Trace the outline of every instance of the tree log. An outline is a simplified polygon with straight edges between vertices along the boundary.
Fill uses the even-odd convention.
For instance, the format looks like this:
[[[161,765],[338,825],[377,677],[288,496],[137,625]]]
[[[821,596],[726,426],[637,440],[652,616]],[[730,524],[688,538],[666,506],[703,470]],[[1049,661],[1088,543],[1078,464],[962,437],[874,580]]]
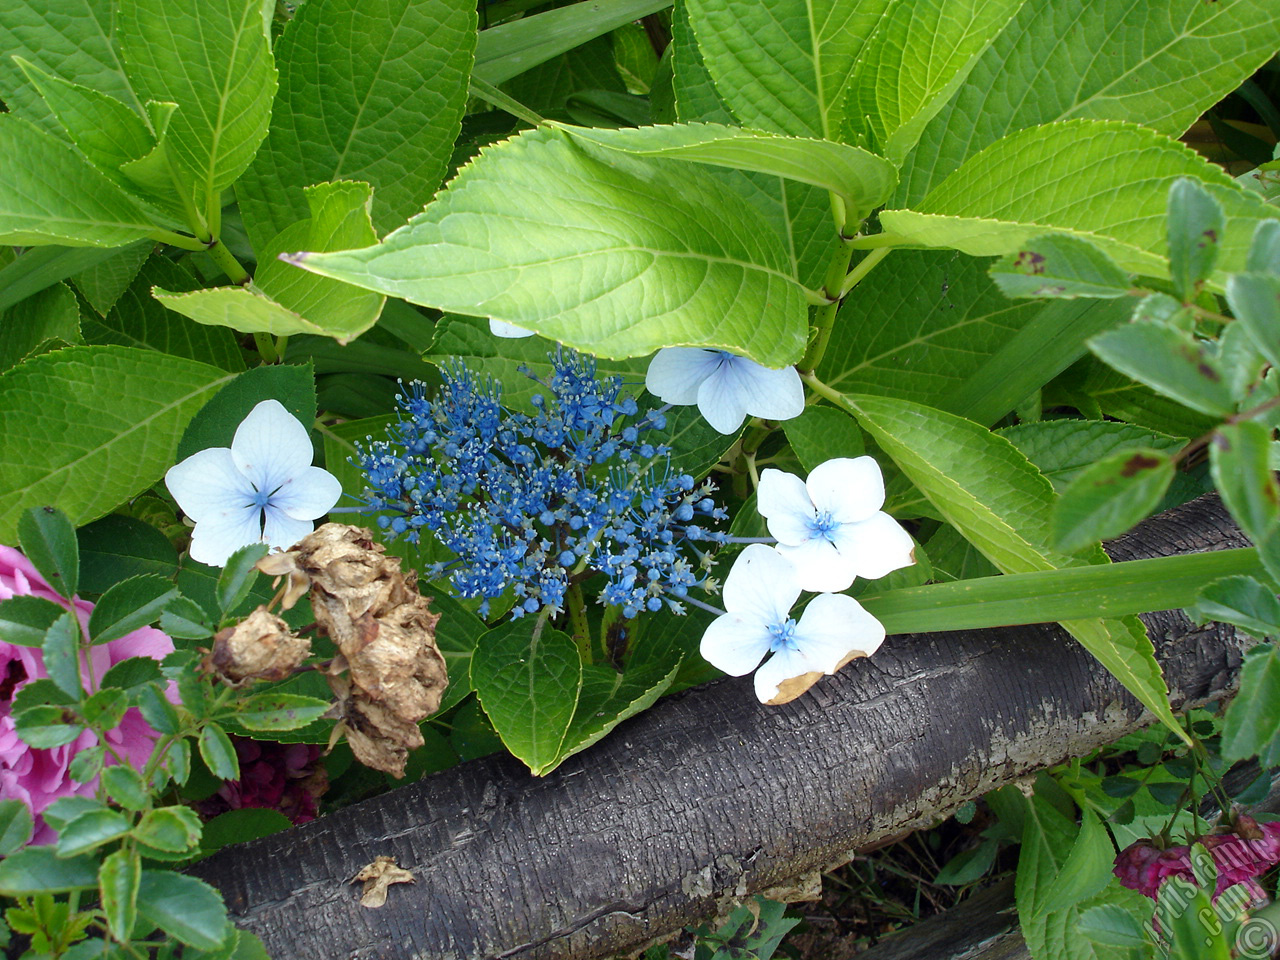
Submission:
[[[848,859],[862,847],[949,815],[960,803],[1048,765],[1094,749],[1152,720],[1089,654],[1054,624],[1022,627],[891,637],[872,659],[855,661],[790,705],[772,708],[756,703],[749,678],[726,679],[667,698],[540,780],[508,756],[477,759],[275,836],[226,849],[189,870],[223,891],[235,922],[261,936],[274,960],[547,958],[600,958],[627,951],[730,908],[736,900]],[[1195,627],[1180,611],[1143,615],[1178,709],[1231,696],[1248,638],[1221,624]],[[1108,547],[1117,561],[1247,546],[1216,498],[1210,495],[1150,520]],[[378,856],[393,856],[417,881],[391,887],[385,907],[363,908],[350,878]]]

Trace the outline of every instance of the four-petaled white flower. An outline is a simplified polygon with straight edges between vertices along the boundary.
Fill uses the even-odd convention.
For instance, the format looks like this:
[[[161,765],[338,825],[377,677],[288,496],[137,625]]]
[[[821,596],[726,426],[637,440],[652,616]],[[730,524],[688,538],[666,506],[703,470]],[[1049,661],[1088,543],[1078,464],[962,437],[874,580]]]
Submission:
[[[722,593],[726,612],[708,626],[701,641],[701,654],[709,663],[732,676],[741,676],[755,669],[754,688],[761,703],[778,704],[797,698],[823,675],[833,674],[853,658],[871,655],[884,641],[885,628],[853,598],[842,594],[822,593],[811,600],[797,623],[789,614],[801,591],[792,564],[771,547],[756,543],[745,548],[727,576]],[[759,666],[762,657],[771,652],[771,658]]]
[[[713,428],[726,435],[736,431],[747,415],[773,420],[791,419],[803,412],[805,404],[803,385],[795,368],[769,369],[749,359],[719,350],[697,348],[670,347],[659,350],[651,360],[646,377],[647,390],[665,402],[676,405],[697,404],[702,415]]]
[[[762,471],[757,492],[757,507],[778,544],[776,550],[795,565],[800,584],[805,590],[838,592],[848,589],[857,577],[876,579],[915,562],[913,539],[892,517],[880,510],[886,496],[881,471],[874,458],[866,457],[829,459],[813,469],[806,482],[794,475],[770,468]]]
[[[489,318],[490,333],[500,338],[516,339],[535,336],[535,331],[501,320]]]
[[[342,493],[339,480],[327,471],[312,465],[313,451],[306,427],[289,413],[282,404],[273,399],[259,402],[237,428],[230,448],[221,447],[204,449],[170,468],[165,477],[166,486],[187,516],[195,522],[189,555],[198,562],[221,567],[238,548],[261,541],[286,549],[313,531],[313,521],[329,511]]]

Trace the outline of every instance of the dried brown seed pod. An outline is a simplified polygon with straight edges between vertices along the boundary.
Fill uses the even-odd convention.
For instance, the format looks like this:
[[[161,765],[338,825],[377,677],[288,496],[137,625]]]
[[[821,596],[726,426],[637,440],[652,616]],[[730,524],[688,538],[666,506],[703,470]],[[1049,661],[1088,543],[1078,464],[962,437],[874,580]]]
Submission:
[[[203,667],[231,685],[240,685],[256,680],[281,680],[286,678],[310,656],[311,647],[309,639],[296,636],[282,619],[268,612],[264,605],[259,607],[238,624],[223,629],[215,635],[213,649],[205,658]]]

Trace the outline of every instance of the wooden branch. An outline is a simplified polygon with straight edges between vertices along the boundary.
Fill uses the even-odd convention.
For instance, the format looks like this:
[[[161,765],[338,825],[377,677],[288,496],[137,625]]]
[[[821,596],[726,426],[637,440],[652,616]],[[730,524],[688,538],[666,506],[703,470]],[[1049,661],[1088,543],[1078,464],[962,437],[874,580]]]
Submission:
[[[287,832],[225,850],[189,870],[223,890],[237,923],[261,935],[274,960],[546,958],[598,958],[633,950],[682,926],[720,913],[740,898],[847,859],[865,846],[947,815],[962,802],[1045,766],[1102,745],[1151,721],[1134,699],[1055,624],[891,638],[870,660],[856,661],[790,705],[769,708],[756,703],[748,678],[722,680],[666,699],[541,780],[533,777],[516,761],[498,756],[472,761]],[[1232,695],[1247,638],[1220,624],[1197,628],[1177,611],[1143,615],[1179,709]],[[1215,497],[1206,497],[1152,519],[1108,548],[1117,560],[1247,546]],[[394,886],[382,909],[362,908],[349,878],[379,855],[393,856],[418,882]]]

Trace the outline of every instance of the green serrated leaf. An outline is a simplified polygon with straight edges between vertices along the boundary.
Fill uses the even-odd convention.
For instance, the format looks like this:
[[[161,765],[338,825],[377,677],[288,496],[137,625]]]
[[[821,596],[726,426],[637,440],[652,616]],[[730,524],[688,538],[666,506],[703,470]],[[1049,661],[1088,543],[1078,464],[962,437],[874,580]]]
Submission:
[[[63,612],[48,629],[41,647],[43,665],[49,677],[57,687],[74,700],[79,700],[83,695],[80,652],[82,637],[79,622],[71,612]]]
[[[87,725],[104,730],[114,729],[120,722],[129,706],[128,695],[123,689],[104,689],[96,692],[86,699],[83,710],[83,716]],[[87,776],[81,782],[92,778]]]
[[[843,411],[829,407],[808,406],[800,416],[787,421],[783,425],[785,434],[802,466],[809,471],[821,463],[834,457],[852,458],[864,454],[864,440],[856,421]]]
[[[154,526],[141,520],[118,514],[110,514],[77,530],[81,561],[82,588],[89,593],[102,593],[130,577],[150,575],[172,578],[177,568],[177,553],[172,543]]]
[[[265,557],[269,550],[269,545],[262,543],[254,543],[236,550],[228,559],[218,580],[215,592],[215,597],[222,617],[225,618],[246,599],[258,576],[257,563]]]
[[[1085,470],[1095,463],[1134,447],[1150,447],[1167,454],[1185,445],[1183,438],[1171,437],[1137,425],[1111,421],[1063,419],[1013,425],[996,431],[1015,445],[1060,492]]]
[[[1168,243],[1170,274],[1174,287],[1184,302],[1192,301],[1211,274],[1221,246],[1225,221],[1221,206],[1197,180],[1182,178],[1175,181],[1169,190]]]
[[[1265,644],[1248,651],[1241,672],[1241,692],[1228,707],[1222,733],[1223,755],[1233,761],[1257,757],[1262,766],[1270,768],[1280,762],[1280,654],[1272,644]]]
[[[72,857],[95,849],[128,833],[131,826],[130,819],[116,810],[98,809],[83,813],[60,828],[56,847],[59,857]]]
[[[1094,943],[1104,946],[1135,949],[1145,948],[1147,944],[1142,927],[1135,917],[1118,905],[1110,904],[1098,904],[1081,913],[1078,928],[1079,933]]]
[[[1073,298],[1077,297],[1114,298],[1127,295],[1132,287],[1131,277],[1115,264],[1113,260],[1091,243],[1073,237],[1049,235],[1030,240],[1023,248],[1000,259],[991,267],[991,275],[1005,295],[1011,297],[1036,297]]]
[[[201,450],[211,447],[230,447],[237,427],[259,402],[268,399],[276,399],[304,425],[313,424],[316,415],[315,378],[311,364],[275,364],[256,367],[234,377],[209,400],[191,420],[181,438],[173,461],[178,462]]]
[[[222,780],[235,780],[239,778],[239,767],[237,755],[231,742],[225,731],[218,724],[210,723],[201,730],[199,738],[199,749],[201,757],[210,771]]]
[[[1205,586],[1194,605],[1187,611],[1199,620],[1212,619],[1232,624],[1260,638],[1280,636],[1280,600],[1265,586],[1253,577],[1239,575],[1220,579]]]
[[[79,551],[74,527],[66,515],[55,507],[31,507],[22,514],[17,523],[18,541],[24,553],[50,586],[60,595],[69,599],[76,594],[79,580]]]
[[[1255,543],[1262,540],[1280,518],[1280,487],[1270,466],[1269,457],[1272,430],[1252,419],[1222,425],[1215,433],[1210,444],[1210,466],[1215,485],[1232,516]]]
[[[113,687],[124,690],[131,698],[136,696],[143,686],[161,678],[160,667],[156,660],[146,656],[139,656],[124,659],[111,666],[101,678],[100,683],[103,688]]]
[[[1280,219],[1268,219],[1257,225],[1249,250],[1245,270],[1252,273],[1268,273],[1272,275],[1280,275]]]
[[[1268,207],[1237,187],[1229,177],[1184,146],[1139,125],[1076,119],[1020,131],[990,145],[937,185],[912,209],[883,210],[880,222],[898,243],[954,248],[975,256],[1014,254],[1034,239],[1051,231],[1089,241],[1111,257],[1125,271],[1160,277],[1167,276],[1166,200],[1168,187],[1182,177],[1194,178],[1216,199],[1227,216],[1219,258],[1219,269],[1226,273],[1243,267],[1252,224],[1268,215]]]
[[[1056,121],[1080,117],[1140,123],[1175,138],[1273,55],[1280,42],[1280,12],[1256,0],[1222,0],[1179,7],[1179,16],[1168,16],[1168,8],[1135,10],[1129,0],[1043,0],[1023,6],[974,67],[962,88],[930,123],[903,168],[903,182],[894,205],[913,206],[934,186],[968,158],[1010,132]]]
[[[604,737],[621,722],[649,708],[671,685],[680,669],[680,663],[669,666],[658,664],[637,668],[622,674],[605,665],[585,665],[582,669],[582,683],[573,716],[563,740],[560,752],[553,765],[536,772],[540,775],[549,772],[569,757],[586,749]]]
[[[671,343],[732,349],[766,365],[779,366],[798,359],[804,348],[807,294],[792,278],[789,258],[776,233],[708,171],[608,153],[608,162],[555,130],[534,130],[486,150],[459,174],[424,212],[379,245],[361,251],[298,255],[292,261],[318,273],[443,310],[502,320],[603,357],[640,356]]]
[[[210,637],[214,632],[206,613],[200,605],[186,597],[179,596],[172,601],[161,615],[160,622],[161,631],[171,636],[186,639],[204,639]]]
[[[103,911],[106,916],[108,928],[116,939],[126,941],[131,936],[136,916],[136,907],[141,875],[141,860],[137,853],[131,850],[119,850],[105,856],[99,871],[99,885]]]
[[[208,217],[221,208],[220,194],[247,169],[267,131],[276,80],[268,30],[269,18],[263,0],[209,0],[192,7],[177,7],[162,0],[135,0],[121,7],[117,21],[117,34],[134,88],[142,99],[177,104],[168,125],[166,141],[169,157],[185,170],[187,179],[195,185],[198,209]]]
[[[137,693],[137,706],[142,715],[152,727],[162,734],[177,734],[181,728],[181,719],[174,705],[168,701],[158,684],[152,683],[144,686]]]
[[[63,707],[51,705],[49,706],[36,706],[14,715],[15,728],[19,738],[32,747],[39,749],[47,749],[64,745],[75,741],[84,729],[75,716]]]
[[[1257,348],[1274,367],[1280,362],[1280,275],[1270,275],[1256,272],[1234,274],[1227,280],[1226,291],[1228,302],[1235,317],[1246,330]]]
[[[186,944],[204,950],[217,949],[232,932],[220,894],[212,887],[196,878],[168,871],[142,870],[137,899],[137,910],[140,917]]]
[[[121,581],[108,589],[95,606],[90,616],[89,627],[91,643],[96,644],[106,643],[124,636],[157,620],[163,610],[179,593],[170,579],[156,574],[144,574]]]
[[[201,841],[203,853],[210,853],[229,845],[271,835],[290,828],[293,824],[286,816],[277,810],[256,808],[245,808],[223,812],[205,824]]]
[[[0,115],[0,155],[22,158],[22,164],[9,163],[0,182],[0,242],[17,245],[60,244],[74,246],[120,247],[149,236],[155,230],[152,219],[142,205],[77,154],[71,146],[13,114]]]
[[[1209,346],[1187,333],[1153,322],[1130,323],[1089,340],[1089,349],[1112,368],[1193,409],[1217,417],[1226,417],[1235,410],[1230,386],[1224,377]]]
[[[237,704],[236,722],[249,731],[284,731],[298,729],[321,717],[331,706],[331,702],[311,697],[281,693],[265,693],[246,698]]]
[[[711,123],[695,123],[612,130],[552,124],[576,139],[633,155],[696,162],[782,177],[814,186],[839,196],[856,223],[887,199],[896,184],[896,170],[887,160],[862,149],[825,140],[785,136]]]
[[[490,631],[471,657],[471,683],[505,746],[537,776],[549,771],[557,764],[573,717],[583,682],[582,665],[575,642],[565,634],[545,626],[538,637],[532,637],[535,625],[529,618],[506,622]]]
[[[133,830],[133,837],[151,847],[169,852],[180,853],[189,851],[199,843],[202,830],[201,820],[195,812],[188,807],[179,805],[156,808],[145,812]]]
[[[98,316],[105,317],[134,280],[156,245],[151,241],[140,241],[114,251],[104,259],[70,275],[69,280]],[[208,359],[202,356],[194,359]]]
[[[73,347],[33,358],[0,376],[0,435],[6,437],[0,465],[0,541],[12,542],[21,509],[31,502],[56,502],[74,524],[97,518],[156,481],[172,462],[178,436],[196,410],[231,376],[205,364],[129,347]]]
[[[1065,490],[1055,506],[1052,525],[1055,547],[1064,553],[1073,553],[1097,541],[1119,536],[1144,518],[1159,504],[1174,476],[1174,463],[1166,453],[1150,448],[1131,448],[1111,455],[1082,470]]]
[[[49,600],[34,596],[16,596],[0,602],[0,638],[5,642],[21,646],[38,647],[42,645],[48,630],[66,612],[64,608]]]
[[[126,765],[115,764],[105,767],[102,773],[102,783],[108,794],[115,802],[126,809],[135,811],[145,809],[150,801],[150,794],[140,774]]]
[[[34,824],[30,809],[23,800],[9,798],[0,800],[0,858],[6,857],[25,846],[32,835]]]
[[[29,357],[81,341],[79,306],[72,290],[65,283],[56,283],[16,303],[0,314],[0,372],[12,368]]]
[[[459,129],[467,94],[465,78],[470,69],[476,37],[476,6],[463,0],[324,0],[298,9],[273,50],[281,74],[268,137],[236,189],[249,238],[260,251],[289,226],[313,216],[303,188],[340,180],[364,181],[373,188],[372,224],[383,235],[419,212],[439,186]]]
[[[13,853],[0,862],[0,895],[12,897],[37,893],[55,893],[97,888],[97,858],[88,856],[57,858],[52,846],[31,846]]]

